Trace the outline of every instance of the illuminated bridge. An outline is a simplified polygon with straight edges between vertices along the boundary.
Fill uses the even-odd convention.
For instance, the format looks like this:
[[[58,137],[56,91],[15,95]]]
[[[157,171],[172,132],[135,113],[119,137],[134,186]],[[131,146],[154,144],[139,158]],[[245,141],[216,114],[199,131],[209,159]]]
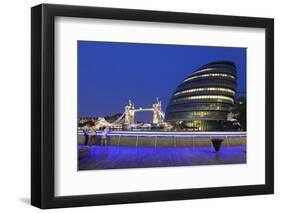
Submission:
[[[110,123],[106,122],[103,118],[104,125],[107,126],[112,127],[120,125],[124,125],[122,124],[129,126],[135,123],[135,113],[140,112],[145,112],[149,111],[153,112],[153,116],[152,123],[158,125],[162,124],[164,121],[165,115],[161,108],[162,108],[162,106],[161,101],[157,100],[159,99],[157,98],[155,103],[153,103],[151,108],[149,108],[135,107],[133,103],[132,103],[130,99],[129,102],[125,107],[124,113],[116,120],[114,122]]]

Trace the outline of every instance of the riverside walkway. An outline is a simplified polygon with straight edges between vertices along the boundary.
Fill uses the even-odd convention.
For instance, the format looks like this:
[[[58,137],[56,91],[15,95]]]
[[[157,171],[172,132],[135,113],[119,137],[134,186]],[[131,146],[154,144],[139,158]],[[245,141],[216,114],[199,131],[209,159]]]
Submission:
[[[108,138],[106,145],[100,146],[99,137],[103,132],[97,132],[98,140],[93,144],[86,146],[82,144],[79,145],[79,153],[78,170],[84,170],[113,169],[130,168],[166,167],[173,166],[217,165],[228,164],[246,164],[246,132],[164,132],[142,131],[111,131],[107,134]],[[210,139],[216,139],[218,138],[223,139],[223,143],[219,152],[215,152]]]

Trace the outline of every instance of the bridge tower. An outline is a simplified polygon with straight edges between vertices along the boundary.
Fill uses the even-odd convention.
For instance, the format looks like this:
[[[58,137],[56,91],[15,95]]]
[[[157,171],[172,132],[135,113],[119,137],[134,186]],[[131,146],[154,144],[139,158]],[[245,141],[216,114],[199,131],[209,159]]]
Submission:
[[[156,101],[153,105],[153,124],[158,124],[163,123],[164,119],[164,113],[162,111],[161,106],[162,108],[161,103],[162,102],[158,100],[158,98],[156,98]]]
[[[130,99],[129,102],[125,107],[125,119],[124,124],[126,125],[130,125],[134,123],[134,116],[135,110],[134,103],[133,105]]]

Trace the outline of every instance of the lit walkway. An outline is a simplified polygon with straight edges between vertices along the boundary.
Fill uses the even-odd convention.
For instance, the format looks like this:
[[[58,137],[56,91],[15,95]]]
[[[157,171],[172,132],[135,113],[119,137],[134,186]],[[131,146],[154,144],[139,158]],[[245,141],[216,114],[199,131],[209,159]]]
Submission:
[[[180,166],[203,165],[232,164],[237,164],[246,163],[246,146],[223,146],[217,154],[212,147],[170,147],[143,147],[107,146],[85,146],[79,145],[79,170],[107,169],[130,168],[164,167],[171,166]]]

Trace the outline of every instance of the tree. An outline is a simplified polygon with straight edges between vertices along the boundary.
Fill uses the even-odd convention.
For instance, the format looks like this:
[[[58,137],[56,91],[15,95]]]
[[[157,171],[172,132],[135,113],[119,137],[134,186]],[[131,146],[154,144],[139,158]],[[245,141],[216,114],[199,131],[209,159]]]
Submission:
[[[241,96],[235,103],[233,108],[232,111],[232,112],[235,116],[235,117],[239,122],[242,128],[242,129],[246,131],[246,126],[247,120],[246,122],[247,117],[246,112],[246,98],[245,96]]]

